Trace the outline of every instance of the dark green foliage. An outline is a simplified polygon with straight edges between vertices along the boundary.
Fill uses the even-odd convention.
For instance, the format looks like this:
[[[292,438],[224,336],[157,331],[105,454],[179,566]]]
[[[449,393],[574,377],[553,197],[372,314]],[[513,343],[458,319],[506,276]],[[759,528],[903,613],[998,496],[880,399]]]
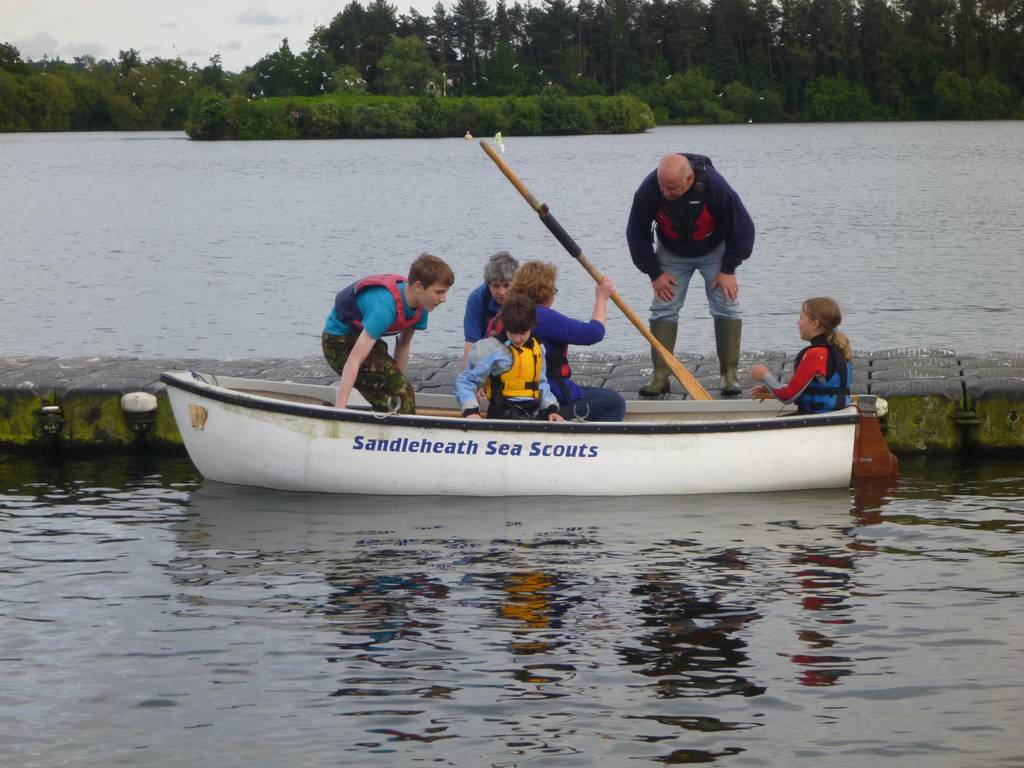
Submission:
[[[239,100],[233,101],[229,121],[233,127],[235,139],[300,139],[299,128],[301,113],[297,117],[290,101],[282,98],[276,99],[262,99],[243,102]]]
[[[0,131],[5,132],[28,131],[30,127],[28,119],[23,110],[23,100],[20,92],[21,88],[19,80],[12,73],[0,68]]]
[[[448,108],[449,100],[444,100],[433,97],[425,96],[417,100],[418,113],[416,117],[416,125],[417,135],[422,137],[439,138],[449,135],[451,125],[453,121],[452,109]]]
[[[976,80],[963,77],[954,72],[946,70],[940,73],[935,83],[936,117],[950,119],[996,119],[1013,117],[1016,105],[1012,89],[996,80],[991,74],[986,74]]]
[[[557,86],[548,86],[538,99],[541,113],[541,129],[543,134],[574,134],[585,133],[584,127],[589,123],[587,112],[577,101],[568,97],[563,89]]]
[[[821,122],[870,120],[878,117],[879,110],[872,102],[865,85],[851,83],[844,77],[832,78],[818,77],[807,86],[806,93],[807,104],[804,115],[808,120]]]
[[[533,98],[510,98],[502,99],[502,112],[505,118],[505,124],[504,132],[510,135],[542,135],[542,119],[540,107],[538,101]]]
[[[582,105],[588,112],[593,132],[604,133],[636,133],[655,127],[655,121],[653,113],[648,105],[635,97],[626,96],[606,97],[591,97],[583,100]]]
[[[8,63],[0,67],[0,130],[31,130],[35,131],[92,130],[182,129],[199,82],[192,80],[199,71],[178,59],[170,60],[155,58],[143,63],[136,50],[122,51],[117,62],[98,61],[88,56],[76,58],[74,63],[46,60],[26,64],[19,59],[11,61],[13,47],[0,45],[0,63],[7,57]]]
[[[645,103],[633,97],[570,97],[557,93],[539,97],[495,98],[386,97],[330,95],[319,97],[283,97],[253,100],[236,97],[228,99],[210,90],[204,90],[195,99],[187,128],[188,134],[195,139],[222,138],[254,139],[295,138],[352,138],[459,137],[468,132],[483,137],[499,132],[511,136],[573,131],[577,133],[614,133],[637,132],[654,127],[653,114]]]
[[[193,99],[186,124],[185,130],[191,138],[200,140],[207,139],[233,138],[232,133],[229,129],[228,116],[229,110],[227,97],[211,88],[204,88]]]
[[[383,103],[377,101],[357,104],[352,108],[352,124],[351,133],[353,138],[402,138],[415,137],[417,133],[417,118],[419,111],[416,102],[410,99]]]
[[[302,122],[300,128],[303,137],[317,139],[330,139],[340,137],[346,133],[351,120],[343,119],[343,111],[338,104],[328,101],[322,101],[308,107],[302,114]]]
[[[5,71],[16,74],[25,74],[29,71],[29,67],[22,61],[20,53],[17,47],[9,43],[0,43],[0,71]]]
[[[416,36],[415,37],[394,38],[387,48],[379,63],[379,90],[383,93],[399,96],[420,95],[428,93],[432,87],[436,87],[439,75],[430,59],[426,44]]]
[[[252,68],[256,72],[257,78],[256,83],[259,88],[261,96],[278,96],[297,95],[304,92],[304,85],[298,60],[291,50],[286,37],[278,50],[260,59]]]
[[[198,116],[214,108],[209,92],[219,93],[231,105],[278,98],[337,97],[332,105],[281,119],[279,106],[230,107],[224,123],[200,117],[188,131],[197,135],[411,135],[434,136],[500,130],[527,135],[633,129],[637,112],[621,103],[577,101],[578,97],[631,95],[646,102],[658,122],[709,123],[810,120],[1019,118],[1024,107],[1024,12],[1020,0],[984,4],[973,0],[544,0],[525,4],[520,0],[455,0],[436,4],[428,16],[411,9],[401,17],[389,0],[350,0],[327,25],[314,28],[305,51],[292,50],[287,40],[239,74],[225,72],[217,55],[203,68],[179,60],[146,59],[131,47],[113,60],[23,61],[17,47],[0,41],[0,131],[181,129],[190,110]],[[359,102],[364,94],[401,97],[438,96],[437,103],[418,102],[411,112],[391,102]],[[449,102],[455,96],[473,97],[470,101]],[[497,105],[487,99],[517,98]]]

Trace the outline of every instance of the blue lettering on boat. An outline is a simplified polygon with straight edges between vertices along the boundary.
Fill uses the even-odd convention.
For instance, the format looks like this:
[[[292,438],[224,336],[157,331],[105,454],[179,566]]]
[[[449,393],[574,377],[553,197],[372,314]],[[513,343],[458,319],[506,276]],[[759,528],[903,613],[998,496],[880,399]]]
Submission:
[[[535,441],[531,443],[529,455],[532,456],[578,458],[595,458],[598,454],[598,447],[586,444],[577,445],[555,444],[543,444],[539,441]]]
[[[523,452],[523,446],[519,443],[506,443],[495,440],[492,440],[487,443],[485,455],[520,456]]]
[[[389,439],[371,438],[356,434],[353,438],[352,449],[358,451],[423,454],[476,455],[480,452],[481,445],[473,440],[448,441],[425,438],[413,439],[402,437]],[[585,459],[597,458],[599,451],[598,446],[585,443],[581,444],[546,443],[535,441],[529,444],[528,451],[523,443],[490,440],[483,447],[483,456],[522,456],[554,458]]]
[[[457,455],[475,455],[479,452],[480,444],[473,440],[446,441],[440,440],[432,440],[427,438],[413,439],[402,437],[390,439],[378,439],[355,435],[352,446],[353,450],[361,451],[401,453],[423,453]]]

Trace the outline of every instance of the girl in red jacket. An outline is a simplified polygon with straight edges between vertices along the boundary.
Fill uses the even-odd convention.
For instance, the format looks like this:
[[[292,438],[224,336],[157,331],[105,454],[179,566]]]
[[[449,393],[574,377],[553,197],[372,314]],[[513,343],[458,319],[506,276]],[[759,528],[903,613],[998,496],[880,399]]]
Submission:
[[[837,303],[830,297],[809,298],[803,303],[797,325],[801,338],[811,343],[797,355],[791,380],[785,386],[762,364],[754,365],[750,371],[752,378],[763,383],[751,389],[751,396],[760,399],[774,397],[785,403],[796,402],[800,413],[816,413],[839,410],[849,405],[853,355],[847,337],[835,329],[841,323],[841,312]]]

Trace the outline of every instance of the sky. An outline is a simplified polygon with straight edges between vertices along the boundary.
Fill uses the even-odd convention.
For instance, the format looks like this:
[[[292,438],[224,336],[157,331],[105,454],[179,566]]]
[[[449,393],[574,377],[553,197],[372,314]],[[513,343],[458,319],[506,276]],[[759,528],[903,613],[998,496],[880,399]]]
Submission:
[[[23,59],[60,58],[70,62],[75,56],[88,55],[99,58],[116,58],[119,51],[135,47],[144,59],[181,57],[185,62],[206,66],[213,55],[220,53],[224,69],[237,72],[278,48],[285,36],[294,52],[305,50],[308,39],[317,24],[327,24],[350,0],[161,0],[0,0],[0,41],[16,45]],[[411,7],[428,14],[434,0],[392,1],[401,15]]]

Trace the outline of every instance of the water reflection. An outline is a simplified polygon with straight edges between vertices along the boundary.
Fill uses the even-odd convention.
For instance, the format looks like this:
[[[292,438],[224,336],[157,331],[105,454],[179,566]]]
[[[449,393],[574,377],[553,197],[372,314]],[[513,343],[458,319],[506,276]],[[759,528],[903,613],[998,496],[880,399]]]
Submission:
[[[765,566],[793,571],[805,609],[828,613],[827,623],[842,609],[823,570],[836,571],[839,554],[851,539],[850,494],[846,491],[709,497],[632,499],[627,513],[616,499],[393,499],[285,494],[208,483],[190,496],[191,517],[178,528],[184,560],[176,566],[193,584],[198,570],[212,581],[243,578],[274,585],[321,574],[322,594],[293,602],[290,609],[320,620],[337,634],[325,658],[338,669],[333,697],[350,702],[344,713],[386,741],[433,740],[452,737],[452,727],[427,720],[425,700],[447,701],[462,707],[483,699],[510,729],[509,748],[519,755],[552,747],[526,727],[523,713],[504,707],[515,702],[563,702],[562,707],[608,706],[611,691],[628,692],[620,705],[629,721],[644,722],[642,740],[653,745],[688,732],[724,734],[753,726],[741,719],[645,712],[658,700],[760,696],[768,686],[749,653],[765,603],[778,600],[777,577],[765,578]],[[808,685],[839,677],[848,670],[810,652],[790,655]],[[657,758],[672,764],[736,753],[737,748],[725,744],[720,751],[674,750]],[[397,713],[410,722],[386,731],[371,726],[374,718]],[[608,689],[594,700],[596,678]],[[830,642],[820,630],[814,644]]]
[[[1021,492],[1024,481],[1024,463],[1017,457],[992,457],[982,464],[963,456],[945,457],[921,457],[905,458],[901,464],[902,476],[897,483],[867,484],[855,494],[854,514],[859,526],[867,527],[898,524],[912,531],[914,526],[949,528],[950,541],[957,539],[957,533],[970,531],[1015,534],[1024,532],[1024,497]],[[924,554],[924,550],[910,550]]]
[[[938,756],[1008,755],[1018,742],[1015,674],[1021,649],[1020,523],[1024,516],[1024,464],[1008,460],[994,469],[907,460],[899,484],[827,492],[652,499],[398,499],[290,494],[203,483],[185,460],[106,459],[52,463],[29,457],[0,457],[0,554],[6,579],[0,610],[0,646],[13,669],[5,696],[24,713],[48,707],[45,745],[21,717],[15,739],[0,725],[1,744],[31,744],[70,759],[106,765],[101,750],[114,750],[128,762],[144,747],[153,762],[202,761],[212,745],[247,766],[356,764],[391,765],[445,759],[456,764],[671,763],[748,761],[752,764],[871,761],[915,765]],[[180,735],[195,728],[211,733],[207,747]],[[972,738],[976,722],[986,723],[983,742]],[[265,734],[282,736],[268,752]]]
[[[636,575],[637,584],[630,593],[640,599],[639,611],[644,629],[638,637],[639,645],[623,646],[619,652],[626,664],[640,667],[639,673],[656,679],[657,696],[668,698],[737,694],[755,697],[766,690],[737,672],[747,666],[746,643],[740,630],[761,616],[752,604],[732,604],[727,586],[729,579],[724,579],[721,588],[703,588],[674,577],[670,574],[656,572]],[[706,567],[712,571],[718,566],[713,560]]]
[[[798,569],[794,574],[801,592],[800,604],[808,622],[819,625],[815,628],[800,628],[797,633],[799,640],[808,647],[804,652],[793,654],[789,659],[801,669],[799,679],[800,684],[806,686],[829,686],[837,684],[842,678],[852,673],[855,659],[851,657],[823,652],[843,645],[841,638],[829,636],[833,626],[854,623],[849,599],[853,586],[854,558],[846,552],[826,551],[801,551],[793,555],[790,563]]]
[[[153,495],[185,501],[188,493],[203,482],[188,458],[153,455],[143,453],[129,455],[115,454],[81,457],[71,454],[25,453],[0,453],[0,497],[3,501],[3,508],[9,508],[21,502],[53,510],[60,503],[91,503],[95,514],[102,514],[116,498],[137,502],[144,494],[141,489],[152,489]]]

